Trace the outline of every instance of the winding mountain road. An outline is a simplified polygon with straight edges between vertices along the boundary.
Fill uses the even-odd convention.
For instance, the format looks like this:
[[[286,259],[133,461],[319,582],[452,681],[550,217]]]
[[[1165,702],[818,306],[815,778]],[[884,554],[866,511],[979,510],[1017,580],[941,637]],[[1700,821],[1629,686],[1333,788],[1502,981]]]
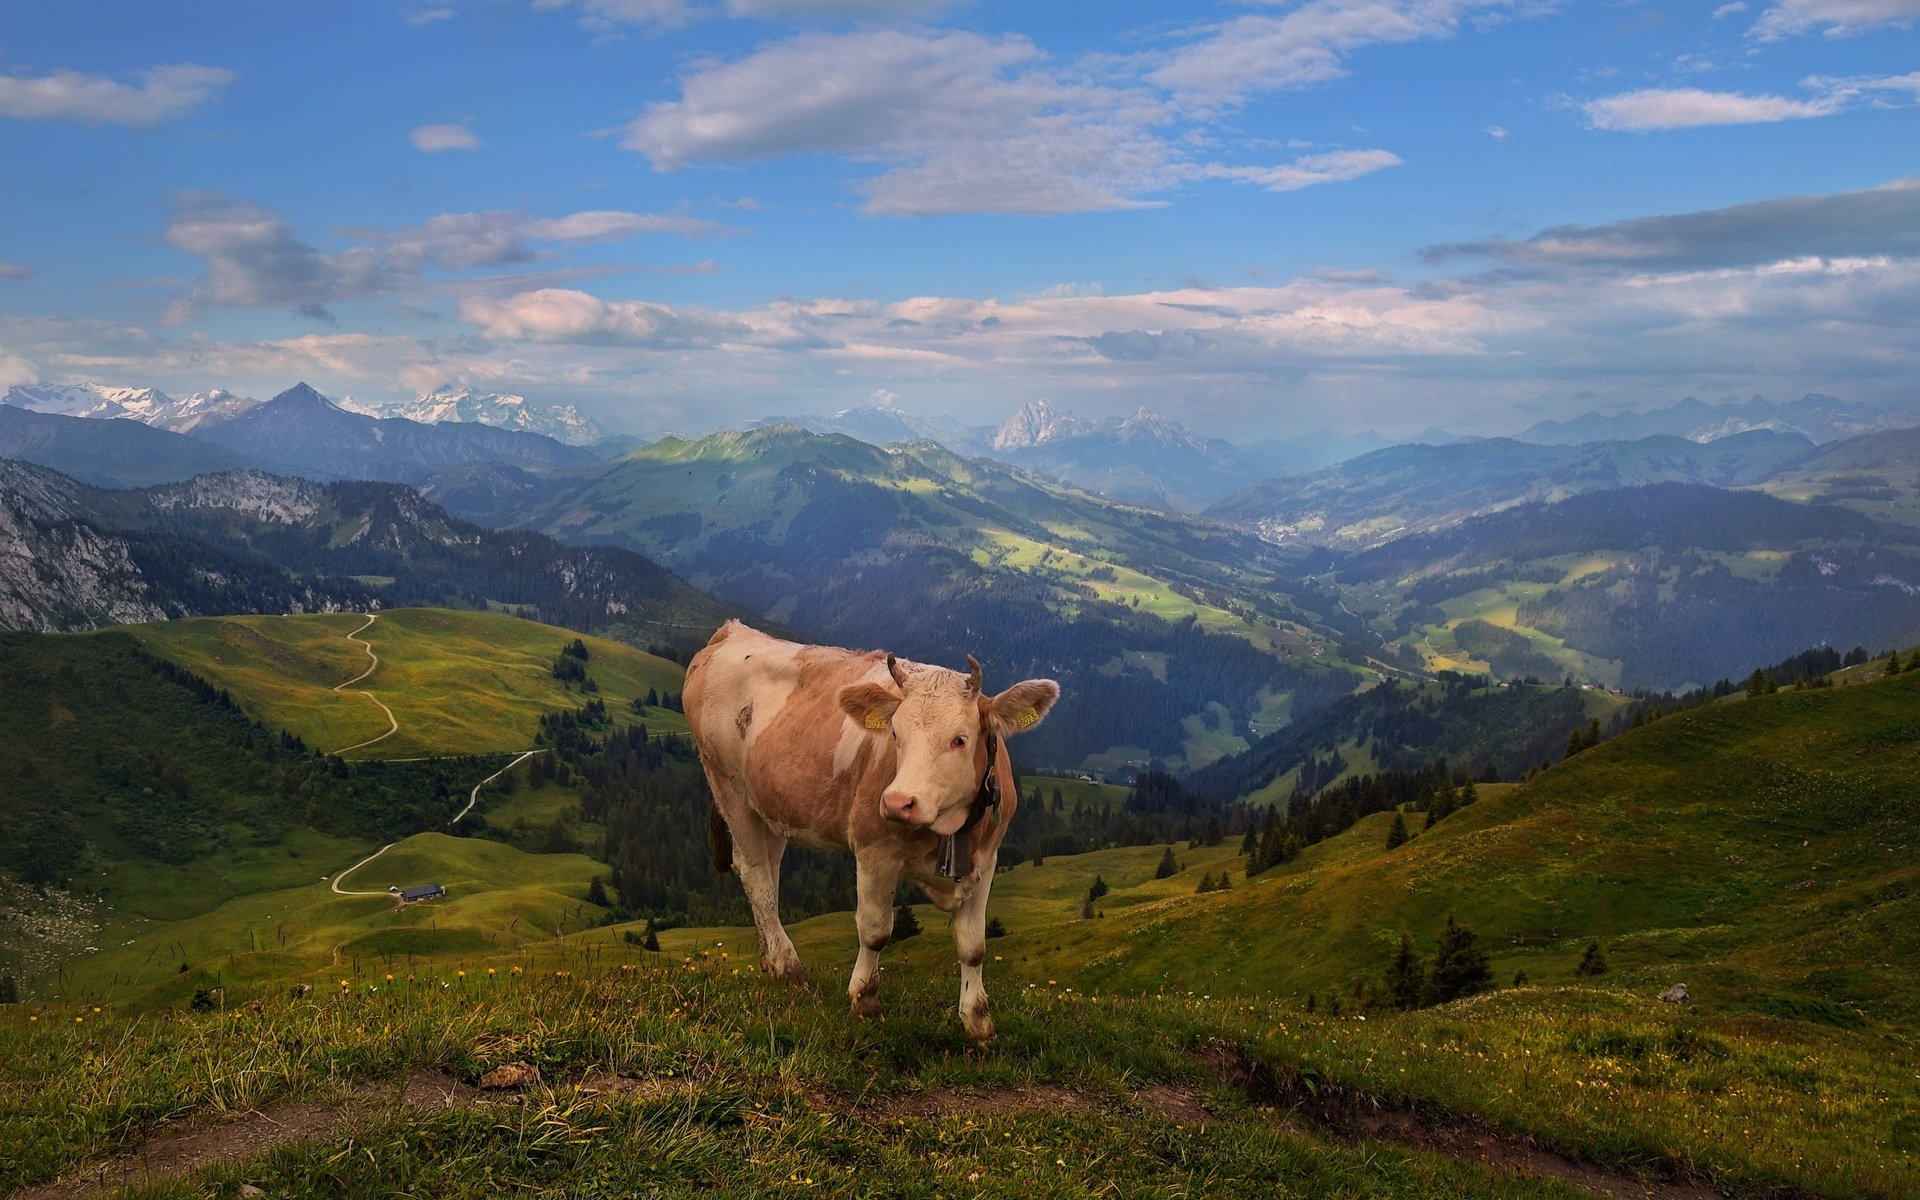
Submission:
[[[379,660],[371,644],[358,636],[369,628],[377,618],[377,614],[368,613],[364,624],[345,636],[365,649],[371,661],[369,666],[357,676],[334,686],[333,690],[337,692],[348,688],[371,675],[379,666]],[[370,692],[363,689],[354,689],[383,711],[389,722],[389,729],[378,736],[332,751],[336,755],[375,744],[386,739],[398,731],[397,721],[391,709]]]
[[[537,752],[528,750],[521,753],[500,769],[477,783],[471,791],[467,805],[449,821],[447,827],[451,829],[470,813],[476,803],[480,790]],[[346,896],[383,896],[389,894],[383,891],[352,891],[343,889],[340,885],[346,877],[379,857],[397,843],[390,843],[335,876],[329,886],[334,893]]]

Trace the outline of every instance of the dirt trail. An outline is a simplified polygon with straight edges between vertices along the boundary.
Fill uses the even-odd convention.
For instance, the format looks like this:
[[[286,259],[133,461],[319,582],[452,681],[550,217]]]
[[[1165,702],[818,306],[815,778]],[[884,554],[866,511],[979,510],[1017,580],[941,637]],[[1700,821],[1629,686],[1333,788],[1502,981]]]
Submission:
[[[1508,1177],[1552,1179],[1604,1200],[1718,1200],[1719,1194],[1692,1179],[1647,1179],[1580,1160],[1469,1119],[1423,1112],[1420,1108],[1326,1088],[1313,1092],[1289,1084],[1231,1044],[1216,1042],[1199,1057],[1217,1083],[1271,1110],[1273,1124],[1293,1135],[1327,1137],[1350,1143],[1384,1143],[1448,1157]],[[418,1072],[401,1079],[363,1084],[342,1101],[282,1104],[217,1123],[188,1122],[155,1136],[132,1154],[76,1170],[61,1180],[20,1191],[17,1200],[68,1200],[120,1186],[173,1179],[205,1167],[249,1159],[285,1142],[336,1137],[406,1110],[427,1111],[459,1105],[549,1101],[545,1084],[520,1092],[483,1093],[445,1074]],[[800,1093],[810,1105],[859,1120],[885,1123],[904,1117],[974,1116],[1021,1112],[1092,1114],[1111,1104],[1111,1099],[1053,1084],[933,1091],[896,1096],[840,1096],[805,1088]],[[698,1091],[700,1071],[666,1077],[632,1077],[593,1068],[555,1084],[554,1091],[598,1103],[666,1100]],[[1132,1093],[1131,1104],[1193,1129],[1217,1121],[1201,1090],[1185,1084],[1155,1082]]]
[[[347,890],[340,886],[342,881],[360,868],[380,857],[396,843],[389,843],[363,859],[337,874],[330,883],[331,890],[337,894],[347,896],[386,896],[388,892]],[[481,789],[534,754],[534,749],[523,752],[497,771],[483,779],[471,790],[469,800],[465,807],[448,822],[448,829],[456,826],[474,807]]]
[[[417,1073],[404,1078],[361,1085],[344,1101],[291,1103],[246,1112],[218,1124],[193,1124],[157,1134],[129,1155],[85,1167],[57,1181],[30,1187],[15,1194],[15,1200],[63,1200],[96,1195],[108,1189],[170,1180],[206,1167],[254,1158],[282,1144],[295,1141],[327,1138],[408,1111],[427,1111],[473,1101],[479,1093],[452,1077],[434,1073]]]
[[[350,687],[371,675],[379,667],[379,660],[370,643],[357,636],[370,628],[377,618],[377,614],[368,613],[364,624],[345,636],[365,649],[371,661],[369,666],[358,675],[335,686],[332,690],[337,692]],[[380,708],[389,721],[389,729],[375,737],[331,751],[335,756],[372,745],[386,739],[398,731],[397,721],[391,709],[370,692],[362,689],[354,690]]]

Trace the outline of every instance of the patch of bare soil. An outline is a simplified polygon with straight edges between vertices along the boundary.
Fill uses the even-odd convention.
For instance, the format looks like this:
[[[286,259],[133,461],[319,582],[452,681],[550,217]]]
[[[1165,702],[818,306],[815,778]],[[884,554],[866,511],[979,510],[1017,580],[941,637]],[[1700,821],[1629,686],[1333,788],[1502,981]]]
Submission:
[[[428,1110],[471,1101],[477,1097],[475,1090],[447,1075],[421,1072],[406,1077],[363,1086],[344,1101],[290,1103],[245,1112],[218,1123],[197,1123],[155,1135],[134,1153],[104,1163],[93,1164],[61,1180],[17,1192],[15,1200],[65,1200],[92,1195],[109,1188],[171,1179],[217,1163],[251,1158],[283,1143],[330,1137],[343,1130],[404,1109]]]
[[[943,1089],[886,1098],[866,1097],[850,1110],[856,1114],[877,1118],[918,1117],[964,1115],[997,1115],[1010,1112],[1040,1110],[1077,1113],[1089,1112],[1094,1106],[1088,1097],[1065,1088],[1049,1085],[1031,1085],[1022,1087],[958,1090]]]
[[[618,1098],[648,1101],[668,1098],[689,1093],[697,1087],[696,1079],[681,1077],[656,1077],[639,1078],[619,1075],[595,1067],[573,1084],[577,1095],[591,1098]]]
[[[1207,1109],[1193,1089],[1179,1085],[1153,1084],[1141,1089],[1133,1095],[1136,1102],[1180,1125],[1203,1125],[1214,1119],[1213,1114]]]
[[[1220,1082],[1258,1103],[1292,1110],[1292,1115],[1343,1140],[1385,1142],[1483,1165],[1508,1176],[1553,1179],[1607,1200],[1718,1200],[1720,1193],[1695,1180],[1683,1178],[1647,1178],[1580,1159],[1520,1136],[1498,1131],[1473,1118],[1434,1112],[1410,1102],[1397,1102],[1324,1085],[1311,1090],[1297,1080],[1285,1080],[1270,1067],[1249,1057],[1237,1046],[1217,1040],[1200,1055],[1204,1065]]]

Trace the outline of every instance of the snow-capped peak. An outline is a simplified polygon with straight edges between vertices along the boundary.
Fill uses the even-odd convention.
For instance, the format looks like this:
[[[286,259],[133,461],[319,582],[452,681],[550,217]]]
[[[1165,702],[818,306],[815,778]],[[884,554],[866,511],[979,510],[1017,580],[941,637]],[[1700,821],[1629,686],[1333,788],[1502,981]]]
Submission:
[[[1026,403],[995,432],[990,444],[997,450],[1013,450],[1080,435],[1090,431],[1092,427],[1089,423],[1069,412],[1054,409],[1046,399],[1037,399]]]
[[[479,392],[472,388],[446,384],[413,400],[380,405],[354,404],[353,411],[380,417],[398,417],[429,424],[457,422],[476,423],[511,430],[543,434],[570,445],[586,445],[603,436],[597,426],[570,405],[537,406],[520,394]]]

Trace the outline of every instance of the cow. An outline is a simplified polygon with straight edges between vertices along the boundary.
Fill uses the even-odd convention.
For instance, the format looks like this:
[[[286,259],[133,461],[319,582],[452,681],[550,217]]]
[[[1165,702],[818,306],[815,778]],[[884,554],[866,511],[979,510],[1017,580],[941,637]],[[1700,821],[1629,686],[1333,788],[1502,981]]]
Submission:
[[[1060,694],[1054,680],[1029,679],[991,697],[983,692],[980,664],[969,655],[970,674],[867,652],[781,641],[735,620],[724,623],[687,667],[683,705],[711,792],[709,829],[715,869],[736,871],[754,915],[762,970],[793,981],[804,978],[803,967],[780,920],[778,902],[780,860],[789,841],[821,850],[850,851],[856,856],[858,955],[847,991],[854,1014],[878,1016],[878,957],[891,938],[895,889],[903,878],[921,887],[935,906],[951,915],[961,979],[958,1008],[967,1035],[984,1045],[996,1034],[982,980],[986,907],[999,851],[1018,799],[1004,739],[1038,726]]]

